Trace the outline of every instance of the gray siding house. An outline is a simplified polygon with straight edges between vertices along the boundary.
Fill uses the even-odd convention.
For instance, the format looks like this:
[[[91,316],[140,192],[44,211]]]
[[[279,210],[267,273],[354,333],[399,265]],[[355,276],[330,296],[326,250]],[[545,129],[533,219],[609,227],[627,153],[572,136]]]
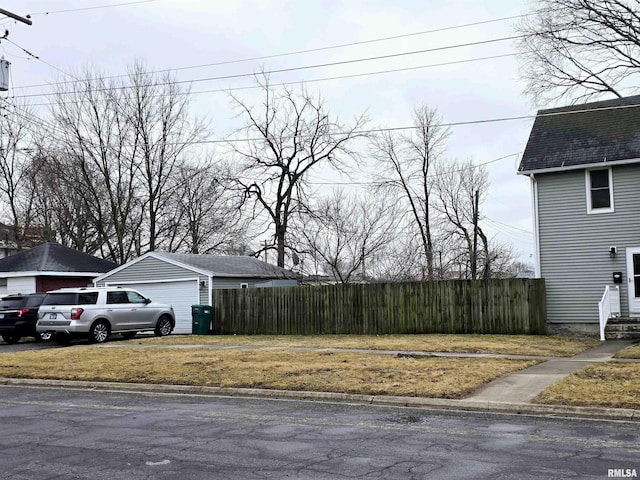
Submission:
[[[564,330],[598,332],[601,308],[605,308],[605,315],[640,316],[640,95],[624,98],[538,111],[518,172],[529,177],[531,182],[537,255],[536,276],[545,278],[549,331]]]
[[[136,289],[149,298],[172,305],[176,315],[175,333],[191,333],[191,306],[197,304],[212,305],[212,289],[239,288],[253,288],[297,285],[297,275],[293,272],[264,262],[252,257],[216,255],[149,252],[96,278],[93,283],[98,286],[109,286],[118,285]]]

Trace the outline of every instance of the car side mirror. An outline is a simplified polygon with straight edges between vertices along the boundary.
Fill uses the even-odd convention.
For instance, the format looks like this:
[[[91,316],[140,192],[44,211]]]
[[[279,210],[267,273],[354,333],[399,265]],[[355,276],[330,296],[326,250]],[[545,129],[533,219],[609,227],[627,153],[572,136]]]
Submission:
[[[152,301],[151,299],[147,298],[146,297],[144,303],[147,304],[151,303]]]

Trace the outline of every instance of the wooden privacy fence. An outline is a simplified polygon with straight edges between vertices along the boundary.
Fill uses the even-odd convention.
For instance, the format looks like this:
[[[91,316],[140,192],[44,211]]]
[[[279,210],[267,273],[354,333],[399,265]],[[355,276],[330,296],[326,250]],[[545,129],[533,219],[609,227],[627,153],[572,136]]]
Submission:
[[[225,334],[378,334],[433,333],[546,334],[545,288],[543,279],[503,279],[505,280],[475,281],[460,280],[407,283],[361,284],[275,288],[213,290],[214,332]]]

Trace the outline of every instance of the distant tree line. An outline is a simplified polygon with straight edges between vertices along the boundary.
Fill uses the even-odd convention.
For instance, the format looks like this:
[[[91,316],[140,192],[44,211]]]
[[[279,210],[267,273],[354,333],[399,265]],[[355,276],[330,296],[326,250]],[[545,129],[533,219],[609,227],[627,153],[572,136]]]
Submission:
[[[38,117],[27,104],[4,105],[5,115],[0,118],[0,183],[3,222],[13,230],[16,243],[21,246],[27,232],[39,231],[43,241],[52,241],[121,263],[150,251],[268,255],[271,261],[308,275],[328,277],[339,282],[421,280],[510,276],[522,269],[509,245],[494,243],[483,229],[482,205],[489,191],[488,170],[469,161],[446,158],[446,142],[451,134],[434,108],[422,104],[415,108],[412,131],[371,134],[366,116],[361,113],[345,123],[332,116],[320,94],[271,84],[265,75],[257,77],[263,100],[255,104],[234,95],[230,97],[244,123],[215,154],[211,148],[211,132],[207,121],[192,114],[190,93],[169,74],[148,73],[141,63],[135,63],[126,77],[108,77],[93,69],[76,74],[76,81],[54,84],[55,92],[47,116]],[[316,186],[310,174],[337,172],[357,180],[346,186]]]

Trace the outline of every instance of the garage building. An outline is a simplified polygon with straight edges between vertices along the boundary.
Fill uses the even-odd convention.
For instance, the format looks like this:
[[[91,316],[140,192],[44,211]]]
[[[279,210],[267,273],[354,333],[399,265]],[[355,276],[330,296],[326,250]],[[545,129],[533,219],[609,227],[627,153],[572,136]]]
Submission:
[[[112,286],[117,285],[135,289],[154,301],[171,304],[176,314],[176,326],[173,333],[191,333],[191,306],[197,304],[212,305],[212,289],[245,288],[287,286],[297,285],[297,276],[294,272],[267,263],[253,257],[218,255],[150,252],[94,279],[95,286]]]

